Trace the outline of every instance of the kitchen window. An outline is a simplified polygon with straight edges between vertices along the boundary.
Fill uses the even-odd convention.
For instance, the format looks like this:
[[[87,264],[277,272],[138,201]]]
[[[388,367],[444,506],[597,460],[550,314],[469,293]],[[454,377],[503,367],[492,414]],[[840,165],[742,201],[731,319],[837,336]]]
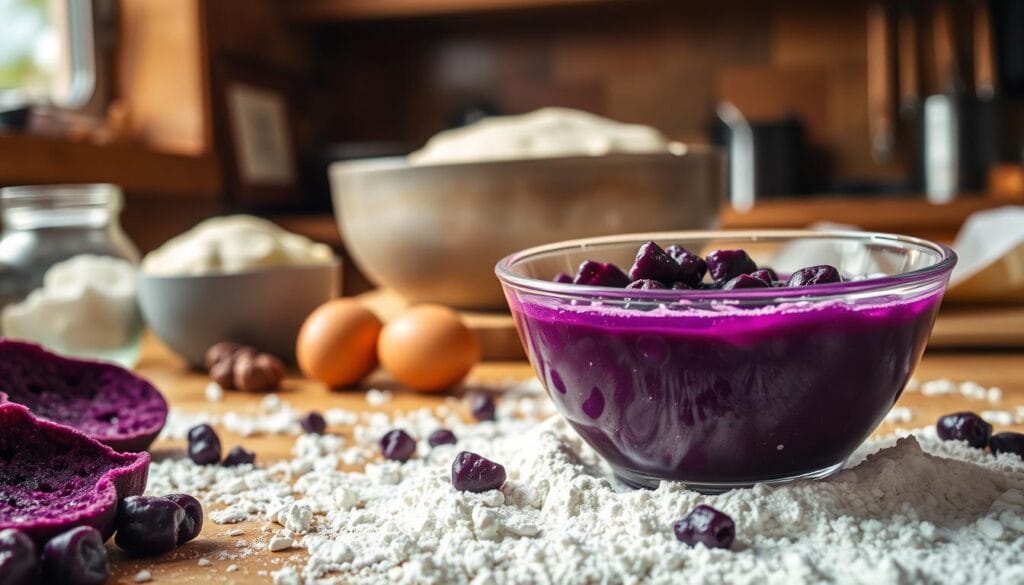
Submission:
[[[49,104],[68,109],[79,109],[90,101],[97,85],[95,43],[92,0],[0,0],[0,22],[4,23],[0,41],[0,109],[29,103]]]

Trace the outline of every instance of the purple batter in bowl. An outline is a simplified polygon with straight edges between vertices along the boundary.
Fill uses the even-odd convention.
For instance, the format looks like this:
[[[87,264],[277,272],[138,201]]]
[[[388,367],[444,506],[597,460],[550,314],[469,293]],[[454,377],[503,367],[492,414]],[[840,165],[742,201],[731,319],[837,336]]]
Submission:
[[[660,479],[679,481],[701,491],[716,492],[754,484],[823,477],[835,472],[880,423],[899,396],[922,355],[956,257],[948,247],[909,237],[861,232],[762,231],[758,232],[677,232],[628,235],[578,240],[528,249],[503,259],[495,268],[530,359],[561,415],[607,460],[621,479],[634,486],[655,487]],[[559,272],[572,274],[584,259],[629,266],[639,246],[652,239],[664,247],[676,243],[703,256],[715,249],[745,249],[760,266],[772,266],[781,276],[815,263],[837,266],[847,282],[809,287],[732,290],[638,290],[576,285],[550,281]]]

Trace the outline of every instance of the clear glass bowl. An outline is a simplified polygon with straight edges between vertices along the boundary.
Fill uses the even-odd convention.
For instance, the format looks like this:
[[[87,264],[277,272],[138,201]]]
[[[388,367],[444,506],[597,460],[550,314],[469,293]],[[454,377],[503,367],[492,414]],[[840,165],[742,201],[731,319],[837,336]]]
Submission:
[[[878,425],[899,396],[922,354],[957,256],[947,247],[911,237],[861,232],[760,231],[754,232],[673,232],[625,235],[570,241],[533,248],[510,255],[499,262],[496,271],[530,360],[560,413],[629,485],[655,487],[660,479],[683,482],[700,491],[718,492],[754,484],[823,477],[835,472]],[[759,265],[773,267],[781,276],[810,265],[833,264],[848,282],[811,287],[741,290],[627,290],[551,282],[557,272],[573,273],[583,260],[613,262],[627,271],[639,246],[650,239],[665,247],[675,243],[702,255],[716,249],[745,249]]]

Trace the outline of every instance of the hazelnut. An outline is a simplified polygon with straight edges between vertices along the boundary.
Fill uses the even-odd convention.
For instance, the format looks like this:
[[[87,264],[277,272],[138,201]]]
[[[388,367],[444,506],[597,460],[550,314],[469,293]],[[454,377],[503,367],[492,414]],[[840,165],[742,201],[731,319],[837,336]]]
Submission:
[[[234,389],[234,368],[235,360],[229,357],[221,360],[213,364],[209,371],[209,375],[212,380],[224,389]]]
[[[207,370],[212,372],[215,365],[224,359],[230,357],[243,347],[240,344],[229,341],[223,341],[212,346],[208,349],[205,355],[205,363]]]
[[[284,376],[284,366],[280,360],[270,354],[262,353],[243,353],[234,360],[234,386],[242,391],[256,392],[267,391],[277,388]]]

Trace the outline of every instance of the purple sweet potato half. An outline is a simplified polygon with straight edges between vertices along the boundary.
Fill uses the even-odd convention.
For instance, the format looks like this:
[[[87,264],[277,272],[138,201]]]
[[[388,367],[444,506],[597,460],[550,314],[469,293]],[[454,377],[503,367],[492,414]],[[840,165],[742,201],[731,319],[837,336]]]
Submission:
[[[15,528],[28,534],[40,548],[52,537],[76,526],[90,526],[98,529],[105,539],[112,535],[118,503],[123,497],[142,494],[146,485],[150,460],[148,453],[120,453],[71,428],[35,417],[23,406],[12,403],[0,404],[0,529]]]
[[[167,403],[157,389],[144,379],[117,365],[62,357],[49,352],[34,344],[0,339],[0,403],[9,401],[27,406],[35,416],[72,427],[118,451],[132,452],[145,450],[154,440],[165,424],[168,411]]]

